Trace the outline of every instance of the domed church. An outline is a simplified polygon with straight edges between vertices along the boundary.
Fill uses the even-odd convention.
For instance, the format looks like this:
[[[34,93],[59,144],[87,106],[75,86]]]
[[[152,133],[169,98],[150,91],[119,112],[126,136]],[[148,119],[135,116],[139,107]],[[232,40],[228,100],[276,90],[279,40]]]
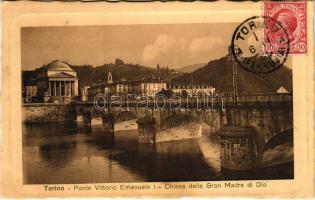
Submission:
[[[69,65],[64,62],[56,60],[44,66],[38,70],[37,81],[37,86],[38,96],[42,101],[47,102],[69,102],[77,96],[78,96],[78,83],[77,72],[72,69]]]

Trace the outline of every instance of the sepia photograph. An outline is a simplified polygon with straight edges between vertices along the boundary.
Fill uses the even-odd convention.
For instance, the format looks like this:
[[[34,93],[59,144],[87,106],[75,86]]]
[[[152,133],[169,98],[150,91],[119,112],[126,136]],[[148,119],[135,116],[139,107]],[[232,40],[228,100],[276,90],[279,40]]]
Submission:
[[[150,24],[71,26],[48,26],[22,27],[20,32],[21,44],[21,60],[22,144],[23,184],[64,184],[205,181],[246,180],[277,180],[294,179],[293,85],[292,66],[290,55],[291,46],[287,27],[278,25],[277,33],[270,33],[273,40],[263,48],[262,43],[250,45],[258,32],[263,33],[262,29],[251,33],[245,32],[266,19],[252,18],[248,19],[244,18],[244,22]],[[277,44],[278,38],[287,42]],[[267,36],[260,34],[260,40]],[[296,33],[295,29],[291,29],[292,33]]]
[[[137,198],[278,198],[311,197],[314,193],[314,118],[313,114],[314,86],[313,81],[314,51],[312,11],[315,5],[309,1],[289,1],[273,2],[269,1],[245,2],[220,1],[210,2],[164,2],[130,3],[34,2],[3,2],[3,8],[2,105],[1,169],[1,196],[9,198]]]

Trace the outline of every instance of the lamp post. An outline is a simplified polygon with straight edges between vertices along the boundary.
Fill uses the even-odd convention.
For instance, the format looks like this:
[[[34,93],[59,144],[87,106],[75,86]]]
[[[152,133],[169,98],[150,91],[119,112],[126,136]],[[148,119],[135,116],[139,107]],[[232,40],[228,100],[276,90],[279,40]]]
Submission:
[[[233,56],[233,52],[237,54],[238,49],[236,48],[238,47],[230,47],[230,53],[232,64],[232,71],[233,87],[233,125],[236,125],[236,115],[237,99],[237,70],[235,66],[235,62]]]
[[[237,54],[238,49],[235,46],[234,48],[230,47],[230,54],[232,63],[233,93],[232,123],[232,124],[222,128],[219,133],[220,143],[225,145],[220,145],[221,151],[220,155],[221,165],[221,172],[224,176],[228,178],[229,176],[234,177],[248,178],[248,174],[252,174],[256,166],[256,156],[255,149],[257,148],[255,138],[255,129],[249,126],[245,126],[238,124],[236,119],[237,117],[236,113],[237,111],[237,72],[233,57],[233,52]]]
[[[152,103],[153,106],[151,111],[153,111],[151,113],[152,117],[155,115],[153,115],[155,104],[156,103],[158,103],[156,99],[157,91],[158,93],[158,88],[156,87],[154,87],[154,92],[153,105]]]
[[[233,73],[232,71],[233,79],[233,102],[235,106],[237,103],[237,69],[236,69],[234,60],[232,52],[233,51],[236,53],[237,53],[237,47],[234,47],[234,49],[232,49],[232,47],[230,47],[231,49],[231,54],[230,52],[232,63],[232,67]]]
[[[104,90],[105,92],[106,99],[107,109],[107,113],[109,113],[109,105],[108,107],[109,103],[109,88],[107,87],[106,86]]]

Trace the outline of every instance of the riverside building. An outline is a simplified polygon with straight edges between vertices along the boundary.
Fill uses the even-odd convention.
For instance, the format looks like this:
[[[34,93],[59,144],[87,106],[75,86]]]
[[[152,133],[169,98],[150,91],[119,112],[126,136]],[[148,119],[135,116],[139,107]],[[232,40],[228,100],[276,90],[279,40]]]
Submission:
[[[181,94],[185,93],[189,95],[214,95],[215,93],[215,88],[209,85],[175,85],[171,87],[171,91],[172,90],[174,94]]]
[[[43,102],[64,103],[69,102],[75,98],[78,94],[78,83],[77,72],[72,69],[69,65],[64,62],[56,60],[47,65],[35,70],[36,78],[35,77],[36,88],[37,102]],[[30,88],[25,88],[28,89]]]
[[[113,80],[111,72],[109,72],[107,76],[107,82],[99,84],[91,85],[88,90],[88,95],[90,100],[94,98],[95,96],[100,94],[119,95],[123,97],[123,98],[127,96],[127,94],[140,95],[144,96],[153,97],[160,91],[164,89],[167,89],[167,85],[165,81],[159,78],[145,78],[135,81],[129,81],[125,79],[121,79],[117,81]]]

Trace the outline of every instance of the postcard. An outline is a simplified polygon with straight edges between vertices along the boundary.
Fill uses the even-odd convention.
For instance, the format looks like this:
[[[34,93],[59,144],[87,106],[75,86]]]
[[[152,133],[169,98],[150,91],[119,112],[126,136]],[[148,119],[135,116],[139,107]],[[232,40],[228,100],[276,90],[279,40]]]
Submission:
[[[314,192],[313,104],[314,40],[314,1],[250,2],[233,2],[229,1],[203,2],[98,3],[28,2],[2,2],[3,15],[2,118],[2,196],[11,198],[76,197],[285,197],[311,197]]]

